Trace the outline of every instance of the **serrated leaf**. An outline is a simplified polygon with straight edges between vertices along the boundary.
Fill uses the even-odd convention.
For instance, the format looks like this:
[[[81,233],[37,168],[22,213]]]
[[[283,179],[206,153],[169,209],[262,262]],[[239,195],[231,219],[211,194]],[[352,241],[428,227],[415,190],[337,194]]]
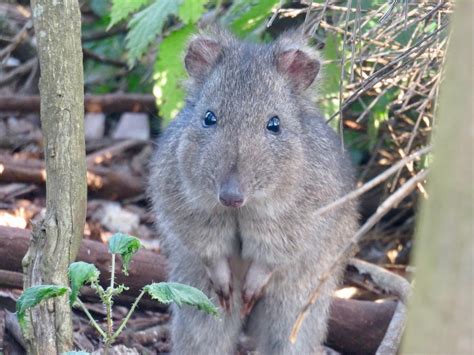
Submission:
[[[224,18],[224,22],[229,24],[234,33],[240,36],[246,35],[253,31],[261,25],[272,16],[272,9],[277,7],[279,3],[279,0],[235,0],[228,11],[228,15]]]
[[[126,276],[128,273],[128,267],[132,257],[140,248],[141,244],[138,238],[122,233],[116,233],[108,240],[109,251],[113,254],[120,254],[122,258],[122,264],[123,268],[122,270]]]
[[[130,64],[143,55],[150,44],[162,30],[166,19],[171,15],[177,15],[182,0],[160,0],[155,2],[146,8],[134,15],[129,24],[130,31],[128,33],[126,37],[126,47],[129,53]]]
[[[112,0],[111,16],[111,20],[108,29],[109,29],[114,25],[124,19],[131,14],[135,12],[142,7],[150,2],[150,0]]]
[[[74,304],[79,293],[80,288],[86,283],[90,283],[98,279],[100,272],[95,266],[95,265],[80,261],[78,262],[71,263],[68,270],[68,274],[71,286],[70,303],[71,307]]]
[[[173,32],[162,41],[159,48],[157,59],[155,63],[154,78],[155,82],[153,91],[157,101],[160,113],[160,116],[164,118],[164,124],[168,123],[182,107],[184,102],[185,94],[184,90],[181,85],[181,81],[186,77],[186,73],[183,62],[181,59],[188,40],[190,36],[196,29],[194,25],[189,25]]]
[[[52,298],[64,295],[68,291],[68,287],[64,286],[52,285],[37,285],[29,288],[23,291],[23,292],[16,303],[16,311],[18,320],[21,327],[24,328],[25,324],[25,314],[27,310],[37,305],[43,301]]]
[[[200,18],[204,11],[204,6],[209,0],[183,0],[183,2],[179,8],[178,16],[184,24],[193,24],[197,22]]]
[[[150,298],[157,300],[162,303],[167,304],[174,303],[179,306],[182,306],[183,304],[192,306],[209,314],[217,315],[218,311],[216,307],[204,293],[196,288],[183,284],[171,282],[163,282],[159,283],[155,283],[148,285],[143,289],[152,297]]]

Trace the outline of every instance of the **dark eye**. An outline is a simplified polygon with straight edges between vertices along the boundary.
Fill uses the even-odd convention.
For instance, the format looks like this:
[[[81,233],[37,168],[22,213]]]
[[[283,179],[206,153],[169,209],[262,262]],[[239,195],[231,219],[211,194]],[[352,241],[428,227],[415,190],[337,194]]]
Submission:
[[[204,117],[202,122],[204,127],[208,127],[216,124],[217,122],[217,118],[213,112],[211,111],[207,111]]]
[[[266,128],[273,134],[279,134],[280,132],[280,118],[279,120],[278,116],[273,116],[272,119],[271,117],[267,123],[267,124]]]

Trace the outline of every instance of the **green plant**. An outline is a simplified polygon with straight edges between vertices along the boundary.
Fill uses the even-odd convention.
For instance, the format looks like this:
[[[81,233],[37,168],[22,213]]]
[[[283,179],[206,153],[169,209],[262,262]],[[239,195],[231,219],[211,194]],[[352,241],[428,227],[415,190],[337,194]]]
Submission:
[[[179,306],[184,305],[194,306],[198,309],[214,316],[218,314],[217,309],[204,293],[194,287],[172,282],[153,283],[145,286],[133,303],[128,313],[116,330],[114,327],[112,315],[113,298],[128,289],[125,285],[115,285],[115,263],[117,253],[122,259],[122,272],[128,276],[128,269],[131,259],[141,246],[140,242],[137,238],[121,233],[116,233],[109,240],[108,245],[111,256],[111,275],[110,284],[105,290],[99,283],[100,272],[95,265],[80,261],[70,264],[68,272],[70,283],[70,287],[62,285],[40,285],[31,287],[25,290],[18,300],[16,305],[18,322],[23,329],[26,325],[26,311],[31,308],[48,299],[69,294],[70,305],[74,307],[80,307],[89,319],[92,325],[101,336],[106,349],[108,349],[125,327],[141,299],[145,294],[149,294],[151,298],[165,304],[175,303]],[[78,297],[80,288],[88,283],[97,293],[105,307],[107,326],[104,330],[92,316],[83,303]]]

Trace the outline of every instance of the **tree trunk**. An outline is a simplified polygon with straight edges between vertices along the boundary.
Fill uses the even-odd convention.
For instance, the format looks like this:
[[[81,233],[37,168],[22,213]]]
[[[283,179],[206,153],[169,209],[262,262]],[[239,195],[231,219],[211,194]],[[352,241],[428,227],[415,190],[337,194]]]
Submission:
[[[473,248],[473,154],[472,150],[473,134],[473,29],[472,24],[473,4],[472,0],[457,0],[453,20],[453,32],[448,52],[446,79],[442,87],[438,124],[435,137],[435,159],[428,189],[430,197],[422,207],[415,247],[415,261],[417,272],[414,295],[410,305],[407,331],[402,353],[407,354],[472,354],[474,350],[473,335],[473,305],[474,301],[473,288]]]
[[[83,128],[84,101],[81,38],[81,19],[78,0],[32,0],[31,4],[41,69],[40,89],[41,97],[41,120],[44,139],[47,182],[46,180],[46,218],[34,227],[32,242],[23,262],[25,277],[25,287],[41,284],[68,284],[67,272],[68,264],[75,259],[83,233],[85,218],[87,193],[86,182],[85,146]],[[58,354],[72,349],[72,331],[71,312],[67,297],[62,296],[30,311],[30,325],[25,332],[28,354]]]

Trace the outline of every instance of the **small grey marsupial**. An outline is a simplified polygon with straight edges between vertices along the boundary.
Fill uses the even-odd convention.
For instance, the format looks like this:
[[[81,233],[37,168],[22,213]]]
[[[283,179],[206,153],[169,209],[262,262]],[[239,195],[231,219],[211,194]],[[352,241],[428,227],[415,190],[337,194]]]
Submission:
[[[320,70],[320,60],[316,51],[307,45],[303,37],[295,32],[286,33],[271,44],[256,44],[239,41],[221,28],[195,35],[189,43],[184,60],[189,77],[185,106],[158,140],[158,146],[152,162],[148,188],[164,248],[169,258],[170,280],[194,286],[220,302],[222,312],[217,318],[189,307],[173,308],[172,325],[173,354],[192,355],[234,354],[242,327],[255,341],[258,353],[272,355],[311,354],[319,352],[326,335],[330,300],[345,267],[343,261],[324,284],[320,296],[303,324],[295,345],[289,342],[290,331],[298,313],[318,283],[318,277],[328,269],[335,257],[346,245],[357,227],[356,203],[352,202],[321,215],[315,216],[316,210],[349,192],[353,187],[353,174],[350,162],[343,151],[337,135],[326,123],[311,101],[315,80]]]

